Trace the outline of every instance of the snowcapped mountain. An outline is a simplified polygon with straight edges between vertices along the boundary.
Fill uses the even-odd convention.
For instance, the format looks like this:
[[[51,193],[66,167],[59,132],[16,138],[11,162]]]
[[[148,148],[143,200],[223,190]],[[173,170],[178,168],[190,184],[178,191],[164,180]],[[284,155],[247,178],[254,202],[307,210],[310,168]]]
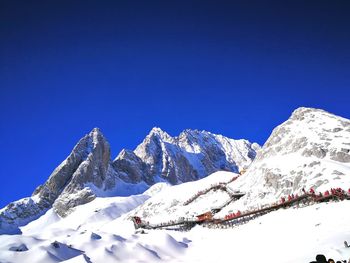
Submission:
[[[319,109],[307,108],[299,108],[293,112],[290,118],[285,122],[275,128],[252,164],[244,175],[229,185],[231,189],[239,189],[247,194],[236,203],[237,207],[255,206],[258,204],[270,203],[277,200],[282,196],[294,193],[301,193],[303,188],[307,190],[312,188],[317,192],[323,192],[331,188],[341,187],[344,189],[350,189],[350,120],[340,117]]]
[[[115,160],[111,160],[109,144],[99,129],[95,128],[80,140],[71,153],[53,172],[45,183],[37,188],[31,197],[25,198],[12,203],[0,210],[0,232],[13,233],[19,232],[18,226],[24,225],[40,216],[52,207],[59,216],[64,217],[71,213],[75,207],[92,201],[97,197],[120,196],[142,193],[150,186],[157,182],[167,182],[174,184],[200,179],[218,170],[238,171],[249,166],[256,155],[256,151],[260,148],[258,144],[249,142],[245,140],[233,140],[220,135],[216,135],[206,131],[186,130],[177,137],[172,137],[165,132],[158,128],[153,128],[141,144],[133,151],[123,149]]]

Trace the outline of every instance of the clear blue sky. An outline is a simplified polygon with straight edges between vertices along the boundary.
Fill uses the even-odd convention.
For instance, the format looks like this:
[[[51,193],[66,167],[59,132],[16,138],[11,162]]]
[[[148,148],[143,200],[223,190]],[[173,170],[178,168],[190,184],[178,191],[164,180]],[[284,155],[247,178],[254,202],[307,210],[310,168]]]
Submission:
[[[1,0],[0,5],[0,110],[1,117],[0,142],[0,208],[11,201],[30,195],[37,185],[43,183],[58,164],[64,160],[78,140],[95,126],[100,127],[112,146],[112,159],[123,148],[135,149],[153,126],[158,126],[175,136],[185,128],[203,129],[233,138],[244,138],[263,144],[275,126],[286,120],[294,109],[300,106],[318,107],[350,119],[350,1],[193,1],[189,0],[179,1],[7,1]]]

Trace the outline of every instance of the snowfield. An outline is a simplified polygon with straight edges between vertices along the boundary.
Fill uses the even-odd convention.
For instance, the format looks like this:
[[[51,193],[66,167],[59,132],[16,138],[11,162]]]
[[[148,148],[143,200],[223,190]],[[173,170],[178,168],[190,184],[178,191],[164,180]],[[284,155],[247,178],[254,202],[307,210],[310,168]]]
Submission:
[[[0,262],[30,262],[60,262],[214,262],[218,261],[223,262],[311,262],[317,253],[322,253],[337,260],[350,258],[350,248],[345,248],[343,244],[345,240],[350,241],[350,213],[345,212],[350,210],[350,201],[323,203],[301,208],[282,209],[268,214],[231,229],[210,229],[197,226],[188,232],[160,230],[146,230],[146,234],[136,234],[131,221],[122,216],[117,217],[120,212],[118,206],[113,206],[110,198],[102,199],[89,203],[90,207],[81,206],[72,214],[70,219],[59,219],[50,211],[36,222],[22,228],[23,235],[0,235]],[[104,211],[93,216],[87,216],[92,209]],[[130,207],[133,201],[126,197],[123,204]],[[29,250],[20,252],[12,251],[22,246]],[[120,206],[123,202],[120,198],[116,198]],[[130,198],[134,200],[145,197],[139,196]],[[109,223],[104,218],[113,218]]]
[[[293,209],[283,209],[273,212],[232,229],[219,229],[211,230],[198,227],[189,232],[185,237],[193,241],[188,250],[186,257],[192,262],[214,262],[218,260],[230,262],[283,262],[287,263],[304,262],[311,262],[319,252],[335,259],[344,259],[348,260],[350,257],[350,248],[345,248],[343,244],[344,240],[350,240],[350,214],[344,212],[350,208],[350,201],[342,201],[344,202],[319,204],[308,207]]]
[[[130,216],[138,215],[152,224],[177,219],[181,217],[192,218],[199,214],[221,205],[230,200],[229,194],[219,189],[206,192],[185,206],[186,201],[201,191],[219,183],[226,183],[240,175],[229,172],[217,172],[201,180],[173,186],[163,183],[156,184],[143,194],[126,197],[100,197],[87,204],[76,207],[74,212],[65,218],[61,218],[51,208],[45,215],[21,228],[23,235],[0,235],[0,262],[12,263],[33,262],[97,262],[213,262],[217,261],[238,262],[311,262],[317,253],[322,253],[335,259],[350,259],[350,248],[344,248],[344,241],[350,242],[350,212],[350,201],[345,201],[316,204],[306,207],[296,207],[275,211],[232,228],[224,229],[210,229],[198,225],[187,232],[164,230],[145,230],[145,234],[135,230]],[[220,218],[232,211],[231,207],[241,200],[237,200],[226,206],[215,217]]]

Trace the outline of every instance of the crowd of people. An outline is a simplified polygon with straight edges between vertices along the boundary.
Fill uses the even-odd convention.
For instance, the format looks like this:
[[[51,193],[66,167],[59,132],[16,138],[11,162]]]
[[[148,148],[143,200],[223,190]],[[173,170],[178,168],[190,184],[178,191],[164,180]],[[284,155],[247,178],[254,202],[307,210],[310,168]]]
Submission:
[[[290,196],[289,194],[287,198],[285,197],[281,197],[281,203],[285,203],[287,201],[289,202],[300,197],[299,196],[297,193],[296,195],[292,194]]]
[[[239,210],[235,213],[231,213],[227,215],[225,215],[224,219],[226,220],[235,218],[241,216],[241,212]]]
[[[335,261],[334,259],[330,258],[327,260],[326,256],[322,254],[318,254],[316,257],[316,261],[312,261],[309,263],[350,263],[350,258],[347,262],[347,260],[339,260]]]
[[[286,197],[282,196],[279,202],[274,203],[271,207],[275,206],[279,206],[281,204],[291,203],[294,201],[298,201],[299,197],[303,197],[304,196],[306,197],[311,195],[315,201],[320,201],[320,198],[333,196],[337,198],[342,199],[346,197],[346,196],[350,197],[350,187],[347,192],[341,188],[337,187],[339,188],[330,188],[332,189],[326,191],[322,194],[323,193],[316,194],[314,189],[312,187],[307,193],[304,188],[302,190],[304,194],[300,196],[297,194],[290,194]],[[224,216],[224,220],[230,220],[242,215],[243,214],[239,211],[236,213],[231,213]],[[259,208],[258,210],[255,211],[259,211]]]
[[[310,195],[316,199],[320,200],[319,199],[321,198],[333,196],[340,198],[344,198],[346,195],[350,196],[350,187],[347,192],[341,188],[337,187],[339,188],[331,188],[331,189],[324,192],[323,195],[320,191],[317,195],[314,189],[312,187],[307,193],[304,188],[302,190],[305,196],[306,195]],[[298,198],[299,198],[298,194],[294,195],[295,194],[291,194],[287,196],[289,197],[281,197],[280,202],[281,203],[290,202]]]
[[[323,193],[323,195],[320,191],[317,196],[313,188],[310,189],[310,194],[316,197],[320,197],[320,198],[329,196],[331,195],[339,197],[344,197],[346,195],[346,191],[339,187],[337,188],[331,188],[330,191],[328,190]],[[350,187],[348,190],[348,195],[350,195]],[[303,191],[305,192],[304,188]]]
[[[317,256],[316,254],[316,261],[312,261],[309,263],[350,263],[350,258],[348,261],[344,259],[335,261],[334,259],[330,258],[327,260],[326,256],[322,254],[318,254]],[[344,241],[344,244],[345,248],[350,248],[350,245],[348,245],[347,241]]]

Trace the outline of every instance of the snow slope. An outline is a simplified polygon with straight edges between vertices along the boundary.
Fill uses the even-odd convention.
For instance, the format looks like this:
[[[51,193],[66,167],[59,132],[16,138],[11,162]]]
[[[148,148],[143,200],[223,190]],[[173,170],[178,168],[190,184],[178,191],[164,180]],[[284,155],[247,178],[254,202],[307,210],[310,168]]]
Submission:
[[[189,232],[185,237],[192,241],[183,262],[188,258],[192,262],[226,262],[276,262],[284,263],[309,262],[315,259],[316,254],[322,253],[337,260],[350,258],[350,248],[345,249],[343,244],[344,240],[350,240],[350,228],[348,223],[350,219],[349,213],[345,213],[350,207],[350,201],[344,201],[339,203],[319,204],[303,208],[280,210],[273,212],[242,225],[232,229],[219,229],[211,230],[198,227]],[[183,238],[181,234],[179,238]]]
[[[210,187],[219,183],[226,183],[239,175],[237,174],[229,172],[216,172],[203,179],[193,182],[184,183],[179,185],[173,186],[149,199],[144,203],[128,214],[131,216],[139,216],[144,219],[149,221],[151,223],[156,223],[165,222],[183,217],[188,218],[193,218],[197,215],[208,211],[212,208],[222,205],[231,198],[227,192],[220,190],[212,190],[204,195],[200,196],[188,205],[184,205],[185,202],[200,191],[210,188]]]
[[[322,253],[337,260],[350,258],[350,249],[343,246],[344,240],[350,241],[350,214],[343,211],[350,210],[350,201],[335,202],[318,204],[303,208],[283,209],[273,212],[244,224],[231,229],[209,229],[198,226],[187,232],[159,230],[147,230],[147,234],[135,234],[132,223],[119,213],[119,206],[123,204],[127,206],[136,201],[139,197],[117,199],[114,207],[112,200],[102,198],[77,208],[75,212],[64,219],[58,219],[47,213],[35,226],[34,222],[27,226],[22,228],[23,235],[0,235],[0,262],[31,262],[93,262],[97,263],[122,262],[217,262],[261,262],[284,263],[309,262],[313,260],[316,254]],[[21,247],[26,247],[27,251],[13,251]],[[102,213],[92,213],[93,209],[101,209]]]

